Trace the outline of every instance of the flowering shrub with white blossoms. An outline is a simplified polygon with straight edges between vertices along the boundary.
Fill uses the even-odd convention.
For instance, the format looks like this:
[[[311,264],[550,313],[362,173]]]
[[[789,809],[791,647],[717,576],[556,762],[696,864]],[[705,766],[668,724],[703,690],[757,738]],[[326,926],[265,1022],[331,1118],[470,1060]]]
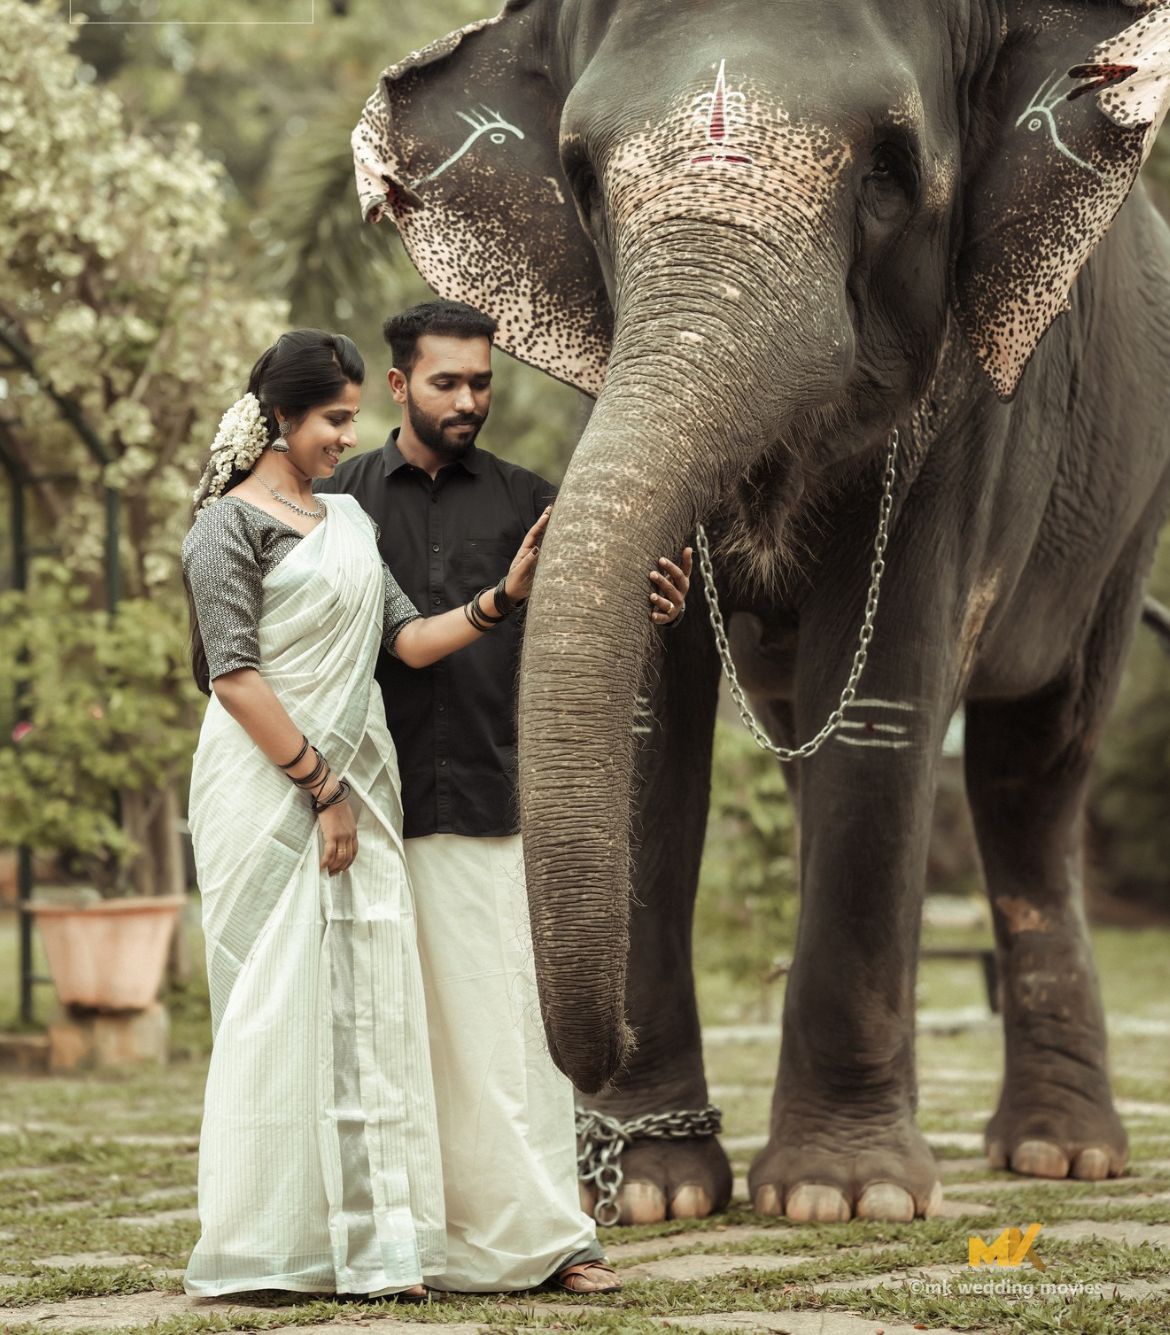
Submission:
[[[224,407],[237,399],[255,357],[288,322],[284,306],[250,296],[220,252],[227,235],[223,169],[199,151],[197,129],[185,126],[160,139],[130,128],[118,97],[79,78],[71,44],[77,31],[50,0],[0,0],[0,363],[5,454],[28,476],[29,531],[52,541],[57,552],[34,561],[30,592],[0,597],[0,640],[13,670],[0,685],[0,776],[6,792],[40,796],[17,805],[0,827],[0,847],[19,841],[94,857],[117,879],[133,864],[135,885],[152,884],[133,850],[173,842],[178,788],[193,746],[197,698],[186,659],[187,611],[177,558],[191,516],[191,493]],[[118,491],[123,600],[114,619],[101,612],[106,487]],[[226,427],[245,458],[258,442],[255,424],[243,410]],[[76,429],[79,417],[101,443],[110,462],[97,462]],[[6,534],[0,568],[12,569]]]

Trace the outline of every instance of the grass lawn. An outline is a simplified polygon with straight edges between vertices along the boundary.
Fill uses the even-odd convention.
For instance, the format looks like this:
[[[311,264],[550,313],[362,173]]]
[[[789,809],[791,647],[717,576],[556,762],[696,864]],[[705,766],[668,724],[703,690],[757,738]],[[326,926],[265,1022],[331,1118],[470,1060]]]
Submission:
[[[921,1124],[937,1150],[947,1188],[946,1215],[911,1225],[864,1223],[811,1227],[766,1220],[747,1210],[741,1181],[736,1205],[720,1218],[602,1233],[627,1282],[623,1293],[583,1303],[566,1295],[536,1294],[504,1299],[457,1298],[424,1308],[282,1300],[192,1303],[181,1296],[181,1271],[196,1235],[195,1184],[206,1025],[197,988],[175,1008],[175,1061],[165,1070],[115,1077],[3,1078],[0,1117],[0,1329],[16,1333],[121,1329],[172,1335],[293,1325],[439,1323],[461,1330],[661,1331],[666,1317],[674,1329],[817,1330],[833,1315],[827,1331],[977,1330],[995,1332],[1170,1332],[1170,996],[1165,985],[1170,930],[1106,930],[1094,934],[1110,1020],[1115,1089],[1132,1138],[1128,1176],[1106,1183],[1043,1183],[988,1171],[979,1153],[980,1134],[997,1092],[1002,1043],[975,963],[925,963],[919,986]],[[776,1057],[783,982],[748,989],[705,974],[700,988],[713,1099],[724,1108],[724,1136],[740,1179],[763,1139]],[[1042,1223],[1035,1248],[1048,1268],[969,1270],[968,1234],[993,1239],[1002,1228]],[[0,1013],[15,1017],[14,931],[0,919],[0,982],[10,989]],[[1001,1284],[997,1293],[961,1293],[960,1284]],[[1039,1284],[1067,1287],[1043,1296]]]

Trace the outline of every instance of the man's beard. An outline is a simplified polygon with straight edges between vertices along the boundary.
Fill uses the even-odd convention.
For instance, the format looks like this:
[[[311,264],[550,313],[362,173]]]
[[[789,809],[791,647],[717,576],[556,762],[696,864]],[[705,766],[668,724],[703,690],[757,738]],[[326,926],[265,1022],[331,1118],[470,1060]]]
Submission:
[[[441,419],[427,415],[415,402],[407,389],[406,401],[407,415],[412,428],[419,440],[441,459],[451,462],[461,459],[472,445],[485,418],[472,415],[465,416],[457,415]],[[450,438],[443,429],[468,423],[474,430],[458,439]]]

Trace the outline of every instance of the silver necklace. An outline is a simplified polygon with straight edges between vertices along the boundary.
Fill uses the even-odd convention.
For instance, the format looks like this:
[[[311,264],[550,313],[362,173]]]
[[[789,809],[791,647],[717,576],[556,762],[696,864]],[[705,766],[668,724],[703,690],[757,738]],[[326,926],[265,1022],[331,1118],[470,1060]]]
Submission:
[[[864,615],[850,672],[838,703],[818,733],[808,741],[794,748],[781,747],[772,742],[752,713],[732,660],[725,624],[717,601],[714,577],[706,533],[701,525],[697,527],[696,536],[700,569],[706,588],[709,615],[724,673],[741,718],[758,746],[785,761],[799,760],[813,755],[842,726],[845,710],[855,697],[856,689],[865,666],[874,629],[893,504],[893,494],[899,438],[896,428],[891,435],[884,471],[882,495]]]
[[[326,515],[327,511],[323,501],[318,500],[316,510],[307,510],[286,497],[266,482],[264,478],[254,472],[253,475],[277,501],[281,502],[301,516],[314,519],[323,519]]]

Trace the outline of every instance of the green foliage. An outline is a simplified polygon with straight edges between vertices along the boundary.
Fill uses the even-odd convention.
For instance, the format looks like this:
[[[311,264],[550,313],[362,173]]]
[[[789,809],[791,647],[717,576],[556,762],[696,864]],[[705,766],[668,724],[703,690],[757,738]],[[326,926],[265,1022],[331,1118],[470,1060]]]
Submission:
[[[1121,898],[1140,900],[1170,911],[1170,825],[1166,820],[1166,795],[1170,785],[1170,662],[1163,644],[1148,630],[1138,629],[1119,700],[1105,731],[1099,754],[1091,806],[1095,884]],[[1149,585],[1150,592],[1164,602],[1170,599],[1170,532],[1165,531]]]
[[[764,982],[794,938],[797,909],[796,861],[797,837],[794,814],[777,761],[757,747],[741,725],[717,722],[713,755],[712,800],[695,918],[695,957],[697,970],[718,972],[738,981]]]
[[[114,617],[86,607],[86,591],[60,573],[40,579],[36,599],[16,592],[0,596],[0,660],[9,663],[21,712],[1,719],[5,744],[0,747],[0,786],[6,795],[0,847],[20,845],[57,849],[79,861],[107,888],[137,850],[119,824],[115,793],[159,791],[184,773],[189,761],[195,712],[202,699],[191,680],[185,628],[167,604],[140,599],[123,602]]]
[[[244,294],[218,255],[226,234],[223,169],[199,151],[197,130],[189,125],[147,135],[131,128],[114,93],[79,82],[79,61],[68,49],[77,30],[59,21],[50,5],[0,0],[0,131],[0,343],[8,354],[0,445],[31,479],[42,521],[69,536],[61,557],[74,571],[95,576],[103,560],[104,486],[116,489],[121,497],[123,574],[130,591],[139,595],[176,579],[178,545],[189,519],[190,493],[219,416],[241,391],[248,364],[284,323],[282,307]]]

